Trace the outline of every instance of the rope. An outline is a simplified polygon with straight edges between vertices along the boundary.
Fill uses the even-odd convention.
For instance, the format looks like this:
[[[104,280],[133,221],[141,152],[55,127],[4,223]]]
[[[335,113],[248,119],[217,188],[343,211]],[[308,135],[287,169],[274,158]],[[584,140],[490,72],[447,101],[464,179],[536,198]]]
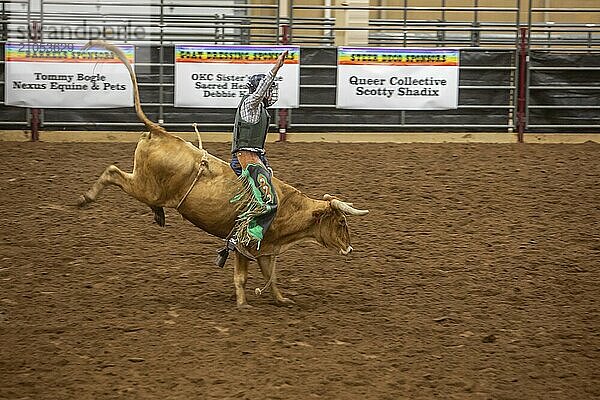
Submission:
[[[178,210],[187,197],[190,193],[197,182],[201,174],[204,169],[203,166],[206,165],[208,161],[206,156],[207,152],[202,147],[202,142],[200,134],[197,127],[199,125],[196,123],[191,124],[194,128],[197,137],[198,143],[198,148],[203,151],[203,155],[200,164],[197,175],[196,176],[190,187],[178,204],[176,208]]]
[[[271,274],[267,282],[263,288],[262,289],[258,288],[255,288],[255,292],[254,290],[256,296],[261,296],[264,291],[271,285],[273,278],[275,274],[275,265],[273,265],[273,267],[271,271]]]
[[[194,187],[198,180],[201,174],[204,170],[204,165],[208,164],[207,163],[206,151],[204,151],[204,153],[199,165],[197,174],[194,180],[189,188],[178,204],[176,208],[178,210],[179,208],[188,196]]]

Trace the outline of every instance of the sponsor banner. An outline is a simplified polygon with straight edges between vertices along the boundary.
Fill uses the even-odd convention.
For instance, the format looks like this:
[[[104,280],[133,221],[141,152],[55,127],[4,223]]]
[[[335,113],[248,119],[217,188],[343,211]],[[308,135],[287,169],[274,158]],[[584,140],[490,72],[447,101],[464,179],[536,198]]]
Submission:
[[[246,84],[250,76],[256,74],[266,74],[274,65],[278,56],[287,49],[288,55],[284,64],[280,69],[274,81],[278,84],[279,98],[272,108],[294,108],[299,106],[299,74],[300,48],[295,46],[243,46],[175,45],[175,107],[184,107],[229,108],[237,108],[241,99],[247,92]]]
[[[338,47],[337,95],[337,107],[353,109],[392,109],[401,110],[454,109],[458,107],[459,61],[459,51],[452,49],[378,48]]]
[[[63,43],[5,43],[5,104],[15,106],[41,108],[108,108],[133,106],[133,93],[131,79],[125,66],[109,51],[102,49],[83,50],[83,44]],[[134,61],[134,45],[119,45],[132,65]]]

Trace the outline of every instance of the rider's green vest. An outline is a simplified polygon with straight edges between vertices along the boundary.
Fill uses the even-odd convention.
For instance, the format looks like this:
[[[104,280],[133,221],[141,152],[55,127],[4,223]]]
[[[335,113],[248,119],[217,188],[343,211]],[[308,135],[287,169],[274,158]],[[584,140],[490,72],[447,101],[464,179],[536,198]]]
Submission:
[[[240,103],[236,112],[234,126],[232,145],[232,153],[241,148],[257,148],[264,149],[268,129],[270,122],[270,116],[263,104],[260,105],[260,116],[257,123],[253,124],[243,120],[241,116],[241,105],[247,96],[245,96]]]

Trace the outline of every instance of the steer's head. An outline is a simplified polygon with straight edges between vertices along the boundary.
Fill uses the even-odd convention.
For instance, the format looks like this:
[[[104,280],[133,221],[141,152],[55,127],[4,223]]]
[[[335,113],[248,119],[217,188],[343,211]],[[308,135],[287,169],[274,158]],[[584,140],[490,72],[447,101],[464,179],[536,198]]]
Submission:
[[[314,217],[316,218],[317,226],[316,238],[317,242],[325,247],[338,250],[340,254],[346,255],[353,251],[351,244],[350,234],[347,222],[347,216],[353,215],[360,216],[368,214],[369,210],[361,210],[353,208],[351,203],[347,203],[327,194],[323,198],[330,203],[325,209],[319,210],[314,212]]]

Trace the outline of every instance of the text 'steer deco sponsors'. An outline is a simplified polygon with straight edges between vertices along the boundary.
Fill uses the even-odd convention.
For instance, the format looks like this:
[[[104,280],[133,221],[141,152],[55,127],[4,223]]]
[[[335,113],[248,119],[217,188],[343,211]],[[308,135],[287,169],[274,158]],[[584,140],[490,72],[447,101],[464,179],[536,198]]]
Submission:
[[[339,47],[338,54],[337,108],[369,109],[425,110],[430,109],[453,109],[458,107],[459,51],[451,49],[368,48],[352,47]]]

